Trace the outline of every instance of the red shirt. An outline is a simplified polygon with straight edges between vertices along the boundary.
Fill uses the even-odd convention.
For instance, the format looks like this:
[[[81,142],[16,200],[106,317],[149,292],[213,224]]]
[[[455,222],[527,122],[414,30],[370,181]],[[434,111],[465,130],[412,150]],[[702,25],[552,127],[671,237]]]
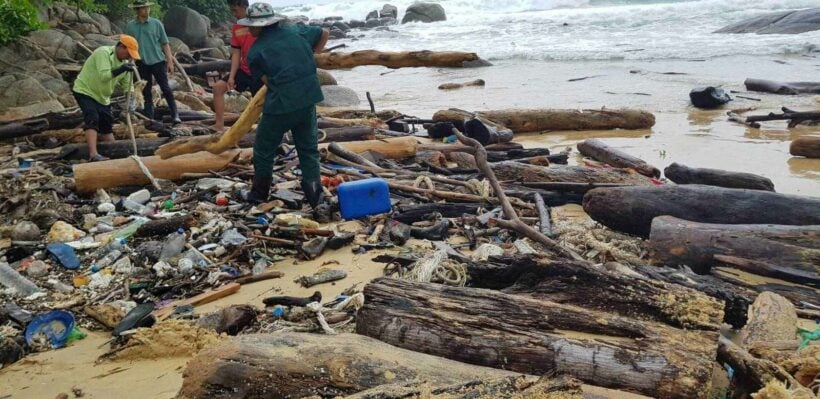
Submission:
[[[250,76],[252,76],[247,60],[248,53],[256,40],[254,36],[250,34],[248,27],[242,26],[235,23],[232,28],[232,32],[231,47],[236,48],[240,50],[240,70]]]

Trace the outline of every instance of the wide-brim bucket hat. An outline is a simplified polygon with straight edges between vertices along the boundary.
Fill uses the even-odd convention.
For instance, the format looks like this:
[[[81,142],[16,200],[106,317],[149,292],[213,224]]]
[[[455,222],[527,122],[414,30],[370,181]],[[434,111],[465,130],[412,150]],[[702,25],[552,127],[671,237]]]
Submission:
[[[137,9],[135,8],[149,7],[155,4],[155,3],[149,1],[143,0],[136,0],[131,4],[128,6],[131,8]]]
[[[250,27],[260,27],[269,26],[286,19],[285,16],[276,14],[272,6],[269,4],[261,2],[257,2],[250,5],[250,6],[247,10],[247,17],[239,20],[237,24]]]

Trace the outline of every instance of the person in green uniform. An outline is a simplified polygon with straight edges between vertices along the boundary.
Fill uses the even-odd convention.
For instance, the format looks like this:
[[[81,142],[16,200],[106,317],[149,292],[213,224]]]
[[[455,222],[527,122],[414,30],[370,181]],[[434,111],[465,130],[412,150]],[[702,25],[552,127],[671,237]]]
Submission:
[[[111,109],[111,97],[115,89],[120,88],[123,92],[131,90],[132,77],[128,75],[133,73],[136,67],[130,60],[139,60],[138,44],[135,38],[127,35],[121,35],[116,46],[102,46],[96,49],[85,62],[73,85],[73,94],[82,112],[84,121],[84,130],[89,151],[89,161],[99,161],[108,159],[98,153],[97,146],[98,134],[103,142],[114,142],[113,127],[114,120]]]
[[[173,58],[170,48],[168,36],[162,23],[157,19],[150,17],[150,8],[153,3],[143,0],[137,0],[129,6],[136,11],[136,19],[129,21],[126,27],[126,33],[138,40],[141,59],[137,64],[140,77],[148,83],[143,91],[144,103],[144,115],[154,120],[154,110],[152,86],[155,79],[159,86],[171,112],[171,117],[174,124],[181,123],[178,113],[174,96],[167,77],[175,73]]]
[[[269,3],[253,3],[247,10],[247,17],[238,21],[239,25],[248,26],[251,34],[257,38],[247,57],[253,78],[264,82],[268,89],[263,110],[263,116],[257,128],[257,134],[254,146],[254,176],[252,188],[248,198],[250,202],[259,203],[267,200],[272,182],[275,154],[286,131],[291,131],[300,163],[303,191],[308,202],[314,210],[321,201],[323,192],[320,180],[320,155],[318,149],[318,132],[315,105],[324,99],[316,72],[314,54],[322,51],[327,41],[329,32],[320,28],[301,25],[289,26],[279,26],[284,16],[276,15]]]

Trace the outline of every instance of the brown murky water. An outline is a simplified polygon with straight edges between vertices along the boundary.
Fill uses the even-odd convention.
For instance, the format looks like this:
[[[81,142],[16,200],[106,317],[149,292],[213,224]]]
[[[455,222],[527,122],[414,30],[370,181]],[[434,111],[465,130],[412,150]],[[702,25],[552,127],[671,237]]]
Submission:
[[[651,130],[629,131],[552,132],[517,136],[516,140],[528,146],[545,146],[562,149],[590,137],[598,137],[661,168],[676,162],[692,167],[706,167],[760,174],[773,180],[778,191],[786,193],[820,196],[820,160],[791,157],[788,152],[790,140],[806,135],[820,135],[820,126],[787,129],[785,121],[764,122],[762,129],[753,129],[727,121],[726,110],[755,107],[754,114],[777,112],[784,106],[800,110],[820,110],[819,96],[786,96],[746,92],[742,82],[748,77],[775,79],[789,81],[816,81],[820,73],[820,59],[806,56],[783,57],[767,56],[762,57],[734,56],[696,62],[681,60],[567,62],[505,61],[488,68],[454,70],[450,69],[405,69],[393,71],[378,67],[367,67],[335,72],[340,84],[355,88],[364,100],[366,91],[370,91],[378,109],[393,109],[427,119],[437,110],[453,107],[471,110],[522,108],[557,108],[586,109],[630,107],[648,110],[656,115],[657,124]],[[689,106],[688,92],[693,88],[712,85],[743,92],[737,94],[762,100],[755,101],[735,97],[725,110],[703,111]],[[468,81],[480,78],[488,82],[485,88],[467,88],[451,91],[441,91],[436,88],[440,83]],[[568,80],[587,76],[591,78],[572,82]]]

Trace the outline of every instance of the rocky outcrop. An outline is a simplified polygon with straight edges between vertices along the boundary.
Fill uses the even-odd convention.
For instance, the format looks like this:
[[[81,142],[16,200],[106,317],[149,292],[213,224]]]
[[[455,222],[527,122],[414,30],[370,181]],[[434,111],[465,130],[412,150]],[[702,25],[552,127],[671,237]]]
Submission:
[[[365,21],[373,19],[377,19],[386,17],[390,17],[398,20],[398,8],[390,4],[385,4],[381,10],[373,10],[366,16]]]
[[[166,13],[164,19],[164,25],[168,36],[177,37],[189,46],[203,46],[208,35],[210,23],[208,19],[200,14],[196,11],[186,7],[178,6],[172,6]]]
[[[205,54],[206,56],[216,58],[224,59],[228,59],[230,55],[229,49],[225,46],[225,42],[220,38],[211,36],[205,38],[203,45],[204,48],[211,48]]]
[[[37,31],[33,32],[27,37],[35,44],[44,51],[47,56],[56,60],[73,60],[77,58],[78,52],[76,41],[66,34],[58,30],[52,29]]]
[[[317,105],[327,107],[350,107],[360,105],[360,100],[356,92],[349,88],[341,86],[329,85],[325,86],[322,86],[322,91],[325,99]]]
[[[820,8],[813,8],[799,11],[791,11],[768,14],[746,20],[727,26],[714,33],[747,33],[770,34],[796,34],[818,30],[820,30]]]
[[[173,54],[180,53],[180,52],[185,53],[190,53],[190,47],[183,42],[183,41],[178,38],[169,36],[169,45]]]
[[[437,22],[446,20],[446,14],[444,9],[440,4],[434,3],[429,3],[417,2],[408,7],[405,15],[402,20],[402,24],[413,22],[421,22],[426,23]]]

